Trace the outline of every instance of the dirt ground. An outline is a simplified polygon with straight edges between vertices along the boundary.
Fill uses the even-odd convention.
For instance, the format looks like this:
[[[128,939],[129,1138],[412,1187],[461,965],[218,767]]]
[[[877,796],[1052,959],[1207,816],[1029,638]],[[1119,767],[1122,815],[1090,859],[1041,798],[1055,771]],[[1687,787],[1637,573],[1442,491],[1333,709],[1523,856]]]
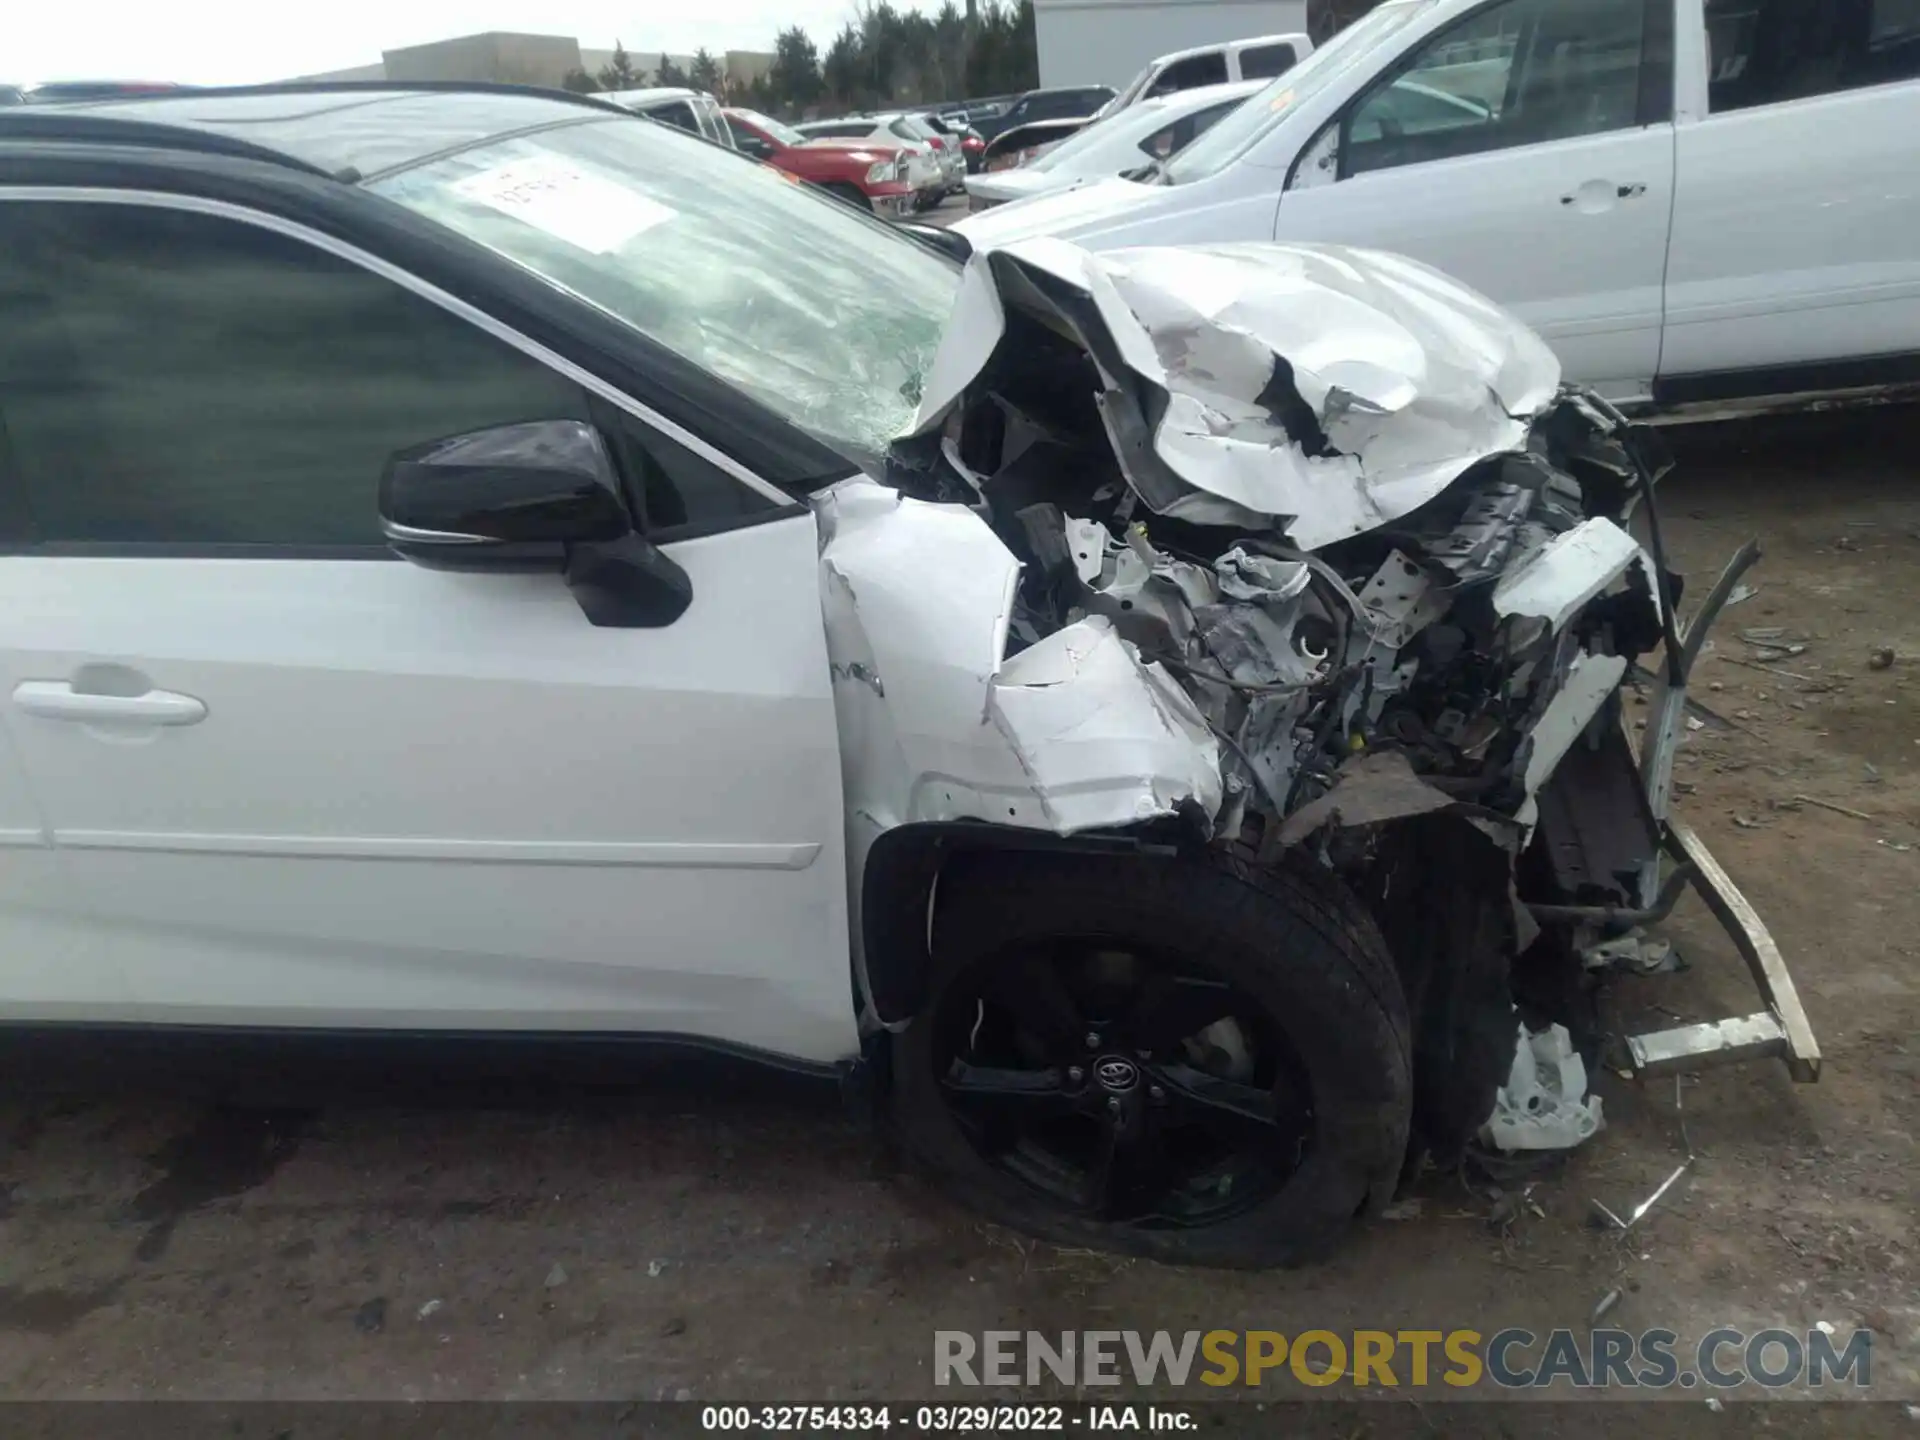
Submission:
[[[1610,1070],[1599,1078],[1609,1125],[1555,1174],[1538,1180],[1508,1227],[1488,1222],[1499,1202],[1447,1175],[1426,1178],[1415,1217],[1373,1223],[1321,1267],[1281,1274],[1207,1274],[1050,1249],[987,1226],[889,1165],[856,1118],[812,1095],[654,1085],[573,1095],[464,1094],[456,1074],[423,1095],[410,1081],[360,1074],[353,1101],[326,1090],[288,1108],[215,1107],[152,1076],[93,1074],[83,1052],[11,1080],[0,1102],[0,1395],[11,1398],[490,1398],[908,1399],[930,1395],[934,1329],[1272,1329],[1582,1327],[1608,1290],[1624,1293],[1607,1323],[1632,1328],[1871,1326],[1877,1397],[1920,1400],[1920,1260],[1914,1183],[1920,1088],[1920,412],[1886,411],[1675,431],[1680,467],[1663,491],[1671,542],[1696,596],[1740,541],[1757,534],[1766,548],[1751,598],[1729,610],[1699,671],[1697,697],[1730,723],[1690,732],[1678,766],[1685,810],[1776,930],[1826,1055],[1821,1083],[1797,1087],[1774,1061],[1708,1072],[1685,1086],[1685,1117],[1699,1161],[1625,1242],[1588,1224],[1593,1197],[1622,1212],[1647,1195],[1681,1158],[1671,1083],[1641,1088]],[[1620,1032],[1756,1009],[1744,969],[1692,900],[1669,929],[1689,968],[1616,986],[1611,1013]],[[1763,672],[1740,630],[1776,626],[1801,651]],[[1861,1428],[1920,1434],[1895,1406],[1863,1416]],[[1897,654],[1891,669],[1870,668],[1879,645]]]

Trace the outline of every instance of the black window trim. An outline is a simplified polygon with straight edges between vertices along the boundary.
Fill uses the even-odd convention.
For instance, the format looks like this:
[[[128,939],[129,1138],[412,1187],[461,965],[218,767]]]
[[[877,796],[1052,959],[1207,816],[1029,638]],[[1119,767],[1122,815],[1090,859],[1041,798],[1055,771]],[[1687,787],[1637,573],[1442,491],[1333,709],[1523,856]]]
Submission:
[[[1642,0],[1643,26],[1634,125],[1621,129],[1644,129],[1673,122],[1677,56],[1674,38],[1674,0]],[[1353,178],[1347,164],[1346,128],[1357,108],[1377,91],[1410,73],[1422,55],[1435,43],[1489,11],[1513,0],[1486,0],[1419,37],[1388,69],[1379,72],[1342,106],[1329,121],[1314,132],[1290,167],[1284,189],[1292,190],[1300,165],[1328,128],[1338,128],[1342,138],[1336,180],[1341,183]],[[1474,156],[1448,156],[1415,163],[1430,164]],[[1478,152],[1474,155],[1504,153],[1496,150]],[[1551,140],[1534,144],[1555,144],[1561,141]],[[1523,149],[1531,146],[1511,146],[1503,149]]]
[[[266,230],[330,255],[416,295],[560,375],[713,466],[770,503],[768,508],[731,520],[678,526],[650,537],[663,545],[791,517],[805,508],[797,499],[679,424],[562,355],[474,305],[401,267],[348,241],[264,210],[210,197],[128,187],[0,184],[0,203],[48,202],[131,205],[211,216]],[[182,542],[43,542],[30,535],[0,538],[0,554],[30,553],[50,557],[107,556],[165,558],[223,558],[367,560],[401,558],[385,547],[364,545],[250,544]],[[8,482],[5,447],[0,444],[0,485]]]

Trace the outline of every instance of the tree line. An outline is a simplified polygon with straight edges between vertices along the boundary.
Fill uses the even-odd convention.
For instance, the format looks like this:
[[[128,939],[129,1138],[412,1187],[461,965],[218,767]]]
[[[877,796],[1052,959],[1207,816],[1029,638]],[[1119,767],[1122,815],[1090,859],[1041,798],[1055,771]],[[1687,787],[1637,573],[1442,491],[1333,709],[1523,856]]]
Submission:
[[[682,86],[704,91],[722,101],[792,118],[824,113],[918,105],[1026,91],[1039,85],[1032,0],[966,0],[965,10],[948,0],[933,14],[897,10],[886,0],[868,1],[847,21],[822,54],[813,39],[798,25],[779,32],[770,69],[744,85],[730,82],[721,60],[702,47],[684,69],[663,53],[661,66],[650,72],[640,69],[618,41],[611,61],[595,74],[576,69],[565,78],[567,88],[585,93],[655,86]]]

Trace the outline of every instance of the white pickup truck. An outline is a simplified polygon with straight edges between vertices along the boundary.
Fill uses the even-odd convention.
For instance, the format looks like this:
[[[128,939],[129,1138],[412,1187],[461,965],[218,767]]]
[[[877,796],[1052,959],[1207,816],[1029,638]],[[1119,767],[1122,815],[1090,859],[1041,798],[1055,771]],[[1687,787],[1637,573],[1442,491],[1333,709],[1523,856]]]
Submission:
[[[1516,311],[1552,345],[1570,376],[1625,404],[1694,411],[1920,381],[1920,0],[1389,0],[1288,72],[1144,182],[1119,179],[971,217],[956,227],[978,246],[1047,233],[1095,250],[1150,244],[1286,239],[1362,244],[1405,253],[1452,274]]]

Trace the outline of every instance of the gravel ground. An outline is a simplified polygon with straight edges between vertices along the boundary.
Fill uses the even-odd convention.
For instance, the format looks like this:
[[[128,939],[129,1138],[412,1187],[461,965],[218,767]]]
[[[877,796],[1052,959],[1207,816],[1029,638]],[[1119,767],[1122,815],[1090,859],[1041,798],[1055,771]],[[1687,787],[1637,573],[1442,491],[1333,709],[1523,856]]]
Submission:
[[[1877,1395],[1920,1400],[1920,1258],[1914,1229],[1920,950],[1920,413],[1891,410],[1677,431],[1681,467],[1663,492],[1676,554],[1696,595],[1739,541],[1757,533],[1766,549],[1753,598],[1730,610],[1700,671],[1698,697],[1732,723],[1691,733],[1678,770],[1686,810],[1776,929],[1827,1055],[1821,1083],[1798,1088],[1774,1062],[1707,1073],[1685,1089],[1697,1165],[1625,1243],[1585,1223],[1592,1196],[1622,1210],[1652,1191],[1681,1154],[1671,1090],[1601,1075],[1609,1127],[1535,1188],[1510,1225],[1489,1224],[1493,1200],[1451,1176],[1427,1177],[1412,1217],[1372,1224],[1321,1267],[1279,1274],[1205,1274],[1041,1246],[983,1224],[889,1164],[863,1127],[833,1100],[775,1087],[676,1082],[498,1089],[461,1073],[372,1075],[351,1066],[285,1102],[249,1085],[215,1103],[160,1074],[132,1074],[80,1052],[18,1064],[0,1096],[0,1394],[9,1397],[906,1399],[930,1394],[933,1329],[1270,1328],[1581,1326],[1609,1289],[1623,1294],[1608,1323],[1700,1334],[1716,1325],[1873,1327]],[[1690,968],[1618,987],[1612,1011],[1621,1031],[1753,1009],[1752,993],[1730,948],[1691,901],[1669,929]],[[1766,626],[1807,647],[1770,673],[1750,668],[1740,629]],[[1852,1432],[1920,1433],[1897,1407],[1860,1414]],[[1900,657],[1890,669],[1870,668],[1878,646]]]

